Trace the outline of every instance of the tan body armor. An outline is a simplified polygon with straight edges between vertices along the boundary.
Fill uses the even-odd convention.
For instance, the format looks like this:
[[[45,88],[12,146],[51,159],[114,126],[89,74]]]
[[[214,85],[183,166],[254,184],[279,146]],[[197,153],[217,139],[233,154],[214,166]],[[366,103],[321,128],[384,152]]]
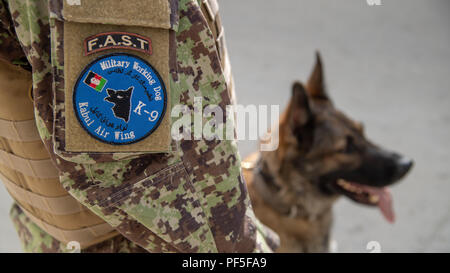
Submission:
[[[40,138],[35,124],[33,103],[30,96],[32,84],[31,73],[13,65],[0,61],[0,122],[0,137],[1,141],[0,160],[0,177],[8,191],[28,217],[41,228],[59,241],[66,243],[77,240],[84,248],[112,237],[118,234],[114,229],[78,202],[66,192],[59,182],[58,171],[51,161],[49,155]]]
[[[0,138],[1,142],[0,151],[0,178],[11,195],[23,211],[36,225],[59,241],[66,244],[71,241],[78,241],[83,249],[100,242],[118,235],[117,231],[74,199],[60,184],[58,172],[42,142],[35,124],[33,101],[31,97],[32,79],[31,73],[19,67],[0,60]],[[221,24],[216,0],[203,0],[202,10],[215,38],[228,86],[232,86],[231,70],[225,44],[223,28]],[[231,97],[234,102],[234,88],[230,87]]]

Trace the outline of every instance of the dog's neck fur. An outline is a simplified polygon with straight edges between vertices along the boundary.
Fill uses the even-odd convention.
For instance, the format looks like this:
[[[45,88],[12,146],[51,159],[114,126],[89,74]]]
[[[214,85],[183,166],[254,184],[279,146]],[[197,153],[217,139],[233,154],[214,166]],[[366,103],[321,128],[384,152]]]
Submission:
[[[254,175],[253,180],[253,186],[266,205],[279,217],[281,222],[292,222],[292,226],[300,226],[303,228],[295,230],[289,229],[289,224],[284,224],[279,228],[283,229],[287,226],[288,230],[277,230],[278,227],[272,227],[291,248],[284,250],[280,248],[280,251],[290,251],[295,249],[299,252],[324,252],[328,251],[328,243],[332,220],[332,206],[335,200],[334,198],[328,198],[317,192],[316,188],[304,177],[301,174],[295,166],[288,166],[292,162],[280,162],[278,159],[277,151],[261,153],[253,171]],[[263,217],[257,214],[258,218]],[[296,162],[296,164],[301,164],[301,162]]]
[[[316,189],[306,189],[311,183],[298,172],[292,172],[293,168],[289,167],[290,171],[285,172],[283,166],[277,166],[271,158],[273,152],[264,152],[260,157],[254,169],[255,175],[255,186],[268,204],[275,210],[286,217],[302,219],[308,221],[314,221],[321,218],[322,215],[330,212],[335,199],[322,196]],[[285,164],[289,164],[287,161]]]

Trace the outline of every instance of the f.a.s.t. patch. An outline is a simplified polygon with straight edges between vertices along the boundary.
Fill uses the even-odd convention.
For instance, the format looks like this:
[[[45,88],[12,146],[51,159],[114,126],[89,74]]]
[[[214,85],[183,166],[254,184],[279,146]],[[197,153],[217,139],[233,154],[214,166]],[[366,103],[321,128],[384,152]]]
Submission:
[[[150,55],[152,55],[152,43],[150,38],[140,35],[134,33],[124,32],[104,32],[91,36],[87,37],[84,42],[85,54],[86,56],[97,52],[113,48],[122,48],[132,50],[140,51]]]
[[[73,93],[73,99],[75,114],[82,127],[93,137],[102,142],[117,145],[123,145],[137,142],[145,138],[157,129],[164,116],[166,109],[167,95],[164,83],[156,70],[147,62],[139,57],[123,53],[115,53],[98,58],[86,67],[76,81]]]

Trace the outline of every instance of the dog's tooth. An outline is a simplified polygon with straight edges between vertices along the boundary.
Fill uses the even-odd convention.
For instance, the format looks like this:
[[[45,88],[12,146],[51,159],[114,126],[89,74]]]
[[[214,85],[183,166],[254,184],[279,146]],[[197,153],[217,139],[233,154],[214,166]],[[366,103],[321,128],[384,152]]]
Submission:
[[[362,191],[357,187],[346,181],[342,179],[339,179],[337,182],[338,184],[346,190],[355,193],[362,193]]]
[[[379,196],[375,195],[370,195],[369,200],[370,202],[374,204],[378,202],[379,200]]]

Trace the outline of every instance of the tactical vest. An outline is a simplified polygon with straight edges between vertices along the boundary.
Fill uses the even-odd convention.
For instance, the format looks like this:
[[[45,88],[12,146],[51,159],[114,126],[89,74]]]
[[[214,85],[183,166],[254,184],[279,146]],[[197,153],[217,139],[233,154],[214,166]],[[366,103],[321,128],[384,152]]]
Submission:
[[[73,198],[60,184],[58,172],[42,142],[35,123],[33,100],[31,95],[32,83],[32,76],[30,72],[0,60],[0,178],[13,198],[23,211],[36,225],[59,241],[66,244],[71,241],[78,241],[83,249],[118,235],[117,231]],[[224,30],[221,24],[217,0],[203,0],[201,8],[216,41],[216,45],[230,93],[233,103],[235,98],[231,70],[225,44]]]

